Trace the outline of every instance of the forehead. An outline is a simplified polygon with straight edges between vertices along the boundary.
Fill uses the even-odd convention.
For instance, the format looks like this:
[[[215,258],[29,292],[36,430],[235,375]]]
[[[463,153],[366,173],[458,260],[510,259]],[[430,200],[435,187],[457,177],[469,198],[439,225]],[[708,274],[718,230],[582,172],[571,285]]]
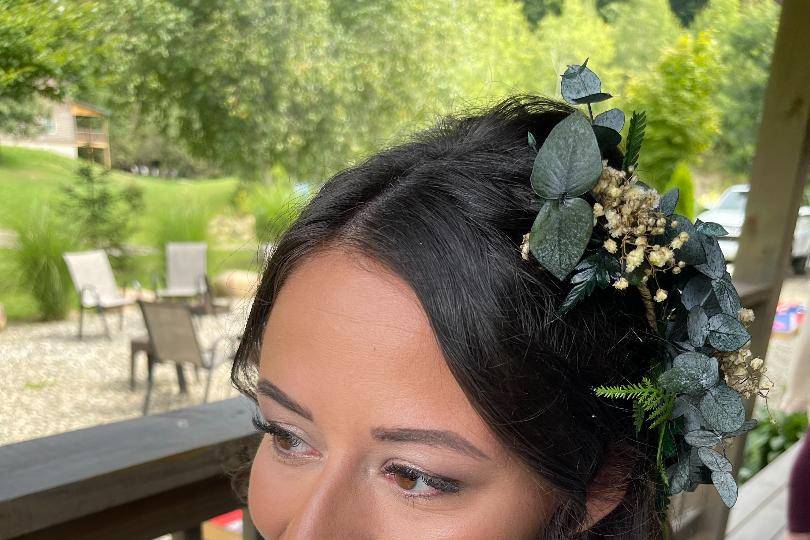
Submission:
[[[390,425],[392,415],[411,420],[418,425],[482,432],[486,429],[451,374],[420,302],[408,284],[374,260],[359,254],[336,250],[316,254],[292,272],[278,294],[265,329],[260,364],[260,373],[310,409],[318,422],[320,418],[342,415],[365,419],[371,425]]]

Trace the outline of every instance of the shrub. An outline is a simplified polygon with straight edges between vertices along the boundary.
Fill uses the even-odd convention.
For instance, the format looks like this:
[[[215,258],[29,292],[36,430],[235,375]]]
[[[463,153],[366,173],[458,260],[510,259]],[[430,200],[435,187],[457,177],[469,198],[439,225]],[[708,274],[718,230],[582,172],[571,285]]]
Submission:
[[[255,219],[255,230],[257,238],[263,242],[274,243],[289,227],[298,217],[306,202],[309,192],[304,184],[296,184],[290,180],[284,179],[278,179],[270,183],[261,185],[249,191],[245,196],[247,200],[246,205],[250,207]]]
[[[19,224],[14,227],[18,235],[18,245],[16,250],[12,250],[19,276],[21,288],[28,290],[35,299],[40,317],[45,320],[61,319],[67,315],[72,294],[72,284],[67,268],[62,257],[63,253],[76,247],[74,232],[53,214],[48,208],[44,207],[39,213],[23,224]]]
[[[143,194],[139,187],[131,185],[118,190],[112,187],[109,177],[109,170],[101,168],[89,162],[82,162],[77,169],[75,182],[63,187],[62,209],[67,220],[75,226],[76,232],[83,247],[106,250],[111,256],[111,263],[118,271],[128,266],[123,244],[133,231],[136,214],[143,209]]]
[[[676,210],[677,213],[685,216],[694,222],[696,211],[695,203],[694,184],[690,168],[685,162],[681,161],[676,165],[668,183],[666,184],[665,191],[675,188],[679,189],[680,194]]]
[[[797,441],[808,428],[808,417],[806,412],[802,411],[788,414],[783,412],[778,412],[769,420],[763,420],[748,434],[745,447],[744,462],[739,472],[739,476],[741,483],[748,480]],[[768,416],[761,409],[759,417]]]

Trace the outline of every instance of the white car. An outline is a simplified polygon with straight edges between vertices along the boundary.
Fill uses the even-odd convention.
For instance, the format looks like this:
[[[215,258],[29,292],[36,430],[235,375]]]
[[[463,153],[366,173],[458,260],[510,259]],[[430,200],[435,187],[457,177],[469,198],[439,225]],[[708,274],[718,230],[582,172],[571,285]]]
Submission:
[[[717,204],[712,208],[700,214],[697,218],[705,222],[714,222],[723,226],[729,234],[725,237],[717,238],[725,257],[730,262],[735,260],[738,247],[738,242],[745,216],[745,211],[749,190],[749,185],[742,184],[730,187],[721,196]],[[804,205],[800,209],[795,230],[792,251],[792,264],[795,271],[802,274],[810,270],[810,205]]]

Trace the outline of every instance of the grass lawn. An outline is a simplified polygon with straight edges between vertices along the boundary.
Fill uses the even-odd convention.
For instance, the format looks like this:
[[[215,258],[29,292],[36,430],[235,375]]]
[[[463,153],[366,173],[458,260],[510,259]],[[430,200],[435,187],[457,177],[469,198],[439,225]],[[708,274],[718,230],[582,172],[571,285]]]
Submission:
[[[0,228],[11,228],[16,224],[26,224],[42,206],[58,204],[60,195],[60,187],[75,178],[76,160],[48,152],[21,148],[0,147]],[[173,210],[187,208],[191,205],[207,208],[212,215],[228,212],[232,195],[238,180],[231,178],[192,180],[173,180],[143,177],[114,170],[111,175],[113,181],[125,185],[131,183],[143,188],[145,208],[130,243],[140,245],[154,245],[160,216]],[[15,265],[13,249],[0,248],[0,303],[4,304],[9,321],[36,320],[38,316],[37,305],[33,296],[22,286]],[[212,277],[226,269],[241,269],[256,270],[256,253],[250,250],[229,250],[210,243],[208,253],[208,270]],[[116,272],[116,278],[120,285],[128,285],[133,280],[138,280],[144,288],[152,288],[153,276],[164,274],[163,263],[159,253],[134,257],[127,271]]]
[[[57,204],[60,196],[60,187],[75,178],[76,160],[45,151],[0,146],[0,227],[10,228],[16,223],[24,223],[41,206]],[[220,213],[227,208],[238,181],[232,178],[189,180],[173,180],[144,177],[114,170],[111,175],[113,181],[125,184],[132,183],[143,188],[145,209],[132,242],[147,245],[158,215],[180,205],[203,205],[215,213]]]

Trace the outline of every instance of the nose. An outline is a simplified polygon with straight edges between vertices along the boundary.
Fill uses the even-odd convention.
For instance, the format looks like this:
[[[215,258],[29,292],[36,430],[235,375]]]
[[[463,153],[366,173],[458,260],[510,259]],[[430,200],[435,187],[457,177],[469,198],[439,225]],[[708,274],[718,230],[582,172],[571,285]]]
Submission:
[[[312,480],[312,486],[304,495],[294,515],[282,536],[282,540],[343,540],[348,539],[369,540],[373,538],[371,526],[372,521],[371,514],[373,505],[369,504],[366,494],[370,489],[363,489],[362,484],[368,480],[359,479],[357,474],[348,463],[335,462],[327,464],[318,476]]]

